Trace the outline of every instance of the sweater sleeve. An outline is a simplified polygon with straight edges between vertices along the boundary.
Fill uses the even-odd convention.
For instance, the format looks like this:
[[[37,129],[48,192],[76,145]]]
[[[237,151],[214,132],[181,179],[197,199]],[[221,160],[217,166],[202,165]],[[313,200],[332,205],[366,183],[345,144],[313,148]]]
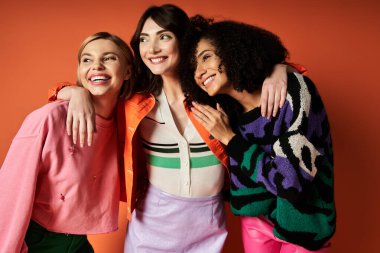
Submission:
[[[38,175],[40,170],[40,158],[42,147],[43,139],[39,133],[41,124],[40,120],[33,119],[29,116],[24,122],[9,148],[8,152],[0,171],[0,229],[0,252],[27,252],[27,247],[24,241],[25,235],[31,218]]]
[[[59,91],[65,87],[70,86],[74,86],[76,85],[68,82],[60,82],[48,90],[48,102],[52,102],[57,100],[57,96]]]
[[[323,122],[326,115],[324,111],[323,106],[311,87],[301,75],[295,74],[290,79],[288,99],[289,103],[283,109],[283,119],[290,119],[288,124],[281,122],[282,128],[284,128],[279,136],[275,137],[272,152],[265,152],[263,148],[253,141],[240,135],[236,135],[229,143],[227,147],[227,152],[230,157],[230,163],[232,172],[238,175],[242,174],[248,177],[255,182],[263,186],[271,193],[286,199],[292,202],[296,202],[305,195],[318,170],[319,166],[324,166],[322,161],[326,161],[328,154],[323,138],[324,130]],[[320,111],[317,115],[314,111]]]

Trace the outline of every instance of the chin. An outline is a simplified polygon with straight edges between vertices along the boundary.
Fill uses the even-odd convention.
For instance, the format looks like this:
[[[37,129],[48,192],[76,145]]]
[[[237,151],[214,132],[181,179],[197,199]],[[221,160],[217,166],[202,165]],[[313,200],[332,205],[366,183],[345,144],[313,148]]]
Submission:
[[[155,75],[160,75],[162,74],[162,70],[157,68],[156,66],[148,66],[150,65],[147,66],[150,71]]]
[[[161,71],[151,70],[151,69],[149,70],[155,75],[161,75],[164,73]]]
[[[206,91],[207,94],[212,97],[218,94],[217,92],[213,91]]]

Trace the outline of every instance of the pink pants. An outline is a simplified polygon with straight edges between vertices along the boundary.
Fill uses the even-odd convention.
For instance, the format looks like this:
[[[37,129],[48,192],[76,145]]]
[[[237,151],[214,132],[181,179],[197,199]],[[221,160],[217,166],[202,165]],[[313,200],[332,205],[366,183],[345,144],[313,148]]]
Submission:
[[[241,217],[241,222],[242,236],[244,248],[245,253],[327,253],[330,247],[329,243],[319,250],[317,251],[310,251],[300,246],[286,242],[274,236],[273,231],[273,224],[265,218],[261,217]]]

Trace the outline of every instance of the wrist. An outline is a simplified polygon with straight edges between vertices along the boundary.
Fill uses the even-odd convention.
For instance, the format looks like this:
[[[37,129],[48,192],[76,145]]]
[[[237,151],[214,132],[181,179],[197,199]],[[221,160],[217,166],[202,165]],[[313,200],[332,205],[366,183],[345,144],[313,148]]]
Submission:
[[[227,146],[228,144],[231,140],[236,134],[232,132],[227,135],[226,136],[223,141],[222,143]]]
[[[69,90],[70,98],[71,98],[75,96],[86,97],[90,97],[90,92],[86,89],[84,87],[78,86],[73,86],[68,88],[71,90]]]
[[[62,90],[66,87],[70,86],[70,84],[69,83],[61,82],[56,87],[52,88],[49,90],[50,96],[48,99],[49,102],[55,101],[61,99],[62,99],[60,95],[61,90]]]

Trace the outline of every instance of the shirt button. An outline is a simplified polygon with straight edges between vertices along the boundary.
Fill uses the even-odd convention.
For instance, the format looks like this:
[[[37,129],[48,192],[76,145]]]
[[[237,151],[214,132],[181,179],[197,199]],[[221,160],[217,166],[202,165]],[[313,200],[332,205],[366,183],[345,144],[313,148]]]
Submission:
[[[189,185],[189,181],[186,181],[185,184],[187,187]]]

